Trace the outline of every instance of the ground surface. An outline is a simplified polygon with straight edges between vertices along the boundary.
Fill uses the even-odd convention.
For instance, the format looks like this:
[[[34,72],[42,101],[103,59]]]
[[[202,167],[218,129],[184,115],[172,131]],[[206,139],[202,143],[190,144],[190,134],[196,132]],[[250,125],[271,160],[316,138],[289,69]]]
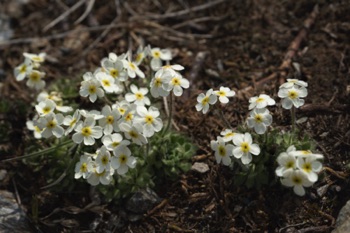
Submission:
[[[195,142],[199,148],[192,162],[204,162],[210,166],[209,172],[202,174],[191,171],[181,176],[180,180],[166,184],[167,189],[156,190],[163,200],[162,204],[138,222],[130,222],[122,218],[117,207],[103,203],[88,211],[82,210],[91,200],[86,190],[62,191],[58,193],[50,189],[39,189],[46,184],[45,173],[49,170],[33,171],[20,161],[0,164],[0,168],[6,169],[10,175],[0,184],[1,188],[17,192],[30,217],[38,209],[38,219],[33,220],[32,226],[44,232],[91,232],[91,223],[95,223],[99,232],[135,232],[293,232],[331,232],[340,209],[350,197],[346,168],[350,161],[349,77],[350,73],[350,13],[350,1],[338,1],[331,4],[326,1],[228,1],[182,1],[149,0],[143,1],[96,1],[89,15],[80,22],[74,23],[84,12],[86,5],[80,7],[55,25],[47,27],[52,21],[73,6],[75,1],[30,0],[24,5],[17,1],[1,1],[0,6],[3,25],[13,30],[13,37],[0,41],[0,63],[1,99],[10,104],[6,111],[0,113],[1,131],[0,147],[1,159],[22,156],[30,142],[29,134],[25,128],[25,119],[30,113],[20,111],[32,101],[33,96],[23,83],[15,82],[11,70],[22,61],[22,52],[46,52],[50,57],[45,65],[49,83],[63,78],[80,78],[81,73],[98,67],[100,60],[110,52],[123,53],[130,47],[135,51],[140,43],[149,44],[155,47],[171,48],[176,55],[174,61],[185,66],[184,76],[190,80],[191,88],[180,98],[176,99],[175,125]],[[211,113],[205,116],[195,110],[196,96],[210,88],[217,88],[223,85],[233,88],[238,94],[236,99],[227,106],[226,116],[234,127],[245,119],[248,98],[263,92],[272,95],[275,99],[278,87],[287,77],[296,77],[309,82],[309,92],[305,106],[297,112],[298,118],[308,117],[307,122],[300,125],[317,143],[317,150],[325,156],[324,165],[320,181],[310,188],[304,197],[298,197],[289,189],[276,185],[258,190],[234,187],[232,183],[233,177],[228,168],[216,165],[209,143],[225,126]],[[273,113],[277,127],[288,127],[290,123],[289,115],[277,110]],[[285,55],[292,55],[292,62],[300,64],[301,72],[296,72]],[[300,43],[292,43],[296,38],[303,39]],[[314,8],[318,2],[318,11]],[[2,38],[6,34],[3,29]]]

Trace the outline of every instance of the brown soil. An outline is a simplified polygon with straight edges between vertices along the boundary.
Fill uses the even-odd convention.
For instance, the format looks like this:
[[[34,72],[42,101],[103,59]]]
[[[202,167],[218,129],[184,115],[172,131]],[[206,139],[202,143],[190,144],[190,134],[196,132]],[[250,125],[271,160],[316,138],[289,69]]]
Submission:
[[[191,86],[181,98],[177,98],[175,122],[181,131],[190,136],[199,149],[192,160],[207,163],[211,170],[203,175],[192,171],[182,175],[178,181],[166,184],[167,189],[156,190],[164,201],[138,222],[130,222],[120,216],[119,207],[102,203],[92,210],[84,211],[84,206],[91,202],[87,189],[56,193],[50,189],[39,189],[45,184],[45,169],[39,172],[30,170],[21,162],[0,163],[0,168],[6,169],[12,176],[0,184],[0,188],[17,192],[30,217],[35,206],[40,210],[37,223],[32,222],[34,231],[51,232],[94,232],[90,228],[92,223],[98,224],[96,232],[237,232],[319,232],[330,232],[341,207],[350,199],[347,167],[349,163],[350,135],[349,119],[350,71],[350,5],[348,1],[322,1],[310,0],[294,1],[250,0],[244,1],[216,0],[174,1],[156,0],[134,1],[95,1],[94,7],[85,19],[78,23],[74,23],[84,12],[87,5],[83,5],[52,27],[46,26],[74,5],[75,1],[66,0],[62,1],[32,0],[23,5],[18,1],[5,0],[0,3],[0,13],[6,15],[14,34],[10,40],[0,41],[1,59],[0,63],[1,99],[8,101],[10,105],[7,112],[0,112],[1,129],[6,132],[0,142],[1,159],[22,156],[30,139],[24,123],[29,112],[20,110],[33,99],[33,94],[28,91],[24,83],[15,82],[12,69],[22,62],[22,53],[45,51],[49,56],[44,68],[50,83],[62,78],[78,78],[84,72],[96,68],[102,58],[112,51],[118,54],[126,52],[130,45],[135,50],[141,42],[163,48],[171,48],[176,55],[174,62],[185,66],[184,76],[190,80]],[[225,126],[211,113],[204,116],[195,110],[196,98],[198,94],[212,88],[227,86],[237,91],[237,97],[224,108],[231,125],[236,126],[245,120],[248,98],[263,92],[277,98],[276,93],[280,84],[292,76],[307,81],[309,94],[303,107],[297,111],[298,118],[309,117],[301,126],[317,143],[317,150],[325,156],[324,163],[325,168],[321,173],[319,181],[309,189],[304,197],[295,196],[290,189],[277,185],[256,190],[231,185],[234,177],[229,168],[217,165],[209,144]],[[274,114],[276,127],[288,127],[290,123],[288,112],[275,110]],[[301,72],[295,70],[291,63],[299,63]],[[37,196],[38,203],[32,203],[32,196]],[[115,3],[121,4],[117,9]]]

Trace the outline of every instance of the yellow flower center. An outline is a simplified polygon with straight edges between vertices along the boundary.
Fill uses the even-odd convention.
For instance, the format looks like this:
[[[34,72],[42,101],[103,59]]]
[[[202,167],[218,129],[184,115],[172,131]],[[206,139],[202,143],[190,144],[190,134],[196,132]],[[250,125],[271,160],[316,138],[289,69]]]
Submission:
[[[302,150],[301,152],[303,155],[307,155],[311,154],[311,151],[306,150]]]
[[[250,149],[250,147],[248,143],[246,142],[242,142],[241,145],[241,149],[244,153],[248,153]]]
[[[92,133],[92,131],[90,127],[86,127],[82,128],[81,132],[84,137],[90,136]]]
[[[139,92],[135,94],[137,100],[142,100],[144,97],[145,96],[141,93]]]
[[[138,138],[138,133],[134,131],[130,131],[129,134],[132,138]]]
[[[54,120],[47,122],[46,127],[50,129],[54,128],[57,124]]]
[[[39,133],[41,133],[41,129],[37,126],[34,126],[34,131],[35,131]]]
[[[128,113],[128,114],[125,118],[126,121],[130,121],[134,118],[133,117],[132,113]]]
[[[135,59],[137,62],[141,61],[143,57],[143,53],[139,53],[139,55],[138,53]]]
[[[295,163],[293,161],[289,161],[286,165],[285,167],[288,168],[294,168]]]
[[[44,114],[49,114],[47,113],[51,112],[51,108],[47,106],[45,107],[44,107],[42,111],[43,111]]]
[[[225,97],[226,95],[227,94],[223,91],[219,91],[217,92],[219,96],[221,96]]]
[[[203,104],[201,105],[205,105],[208,104],[209,100],[209,97],[207,96],[203,98],[201,102]]]
[[[92,85],[90,86],[89,87],[89,93],[92,94],[96,93],[96,86]]]
[[[180,79],[178,77],[174,77],[171,81],[172,85],[175,86],[176,86],[180,85]]]
[[[70,122],[69,127],[73,127],[74,125],[77,121],[77,119],[75,118]]]
[[[29,75],[31,76],[29,77],[31,81],[36,82],[40,80],[40,74],[37,72],[33,72]]]
[[[160,52],[158,51],[154,51],[153,54],[154,58],[160,58]]]
[[[80,171],[84,173],[87,172],[87,165],[85,162],[81,164]]]
[[[152,124],[154,120],[154,118],[152,116],[148,115],[145,117],[145,122],[148,124]]]
[[[298,97],[298,93],[294,90],[290,90],[288,93],[288,97],[291,99],[294,99]]]
[[[107,123],[109,124],[113,124],[114,122],[114,117],[110,115],[110,116],[107,117]]]
[[[43,62],[43,58],[42,58],[38,56],[34,56],[30,59],[33,61],[38,62]]]
[[[27,69],[27,66],[26,65],[22,65],[20,68],[20,73],[25,73]]]
[[[312,167],[310,163],[304,163],[302,167],[302,168],[306,173],[310,173],[312,171]]]
[[[257,103],[265,101],[264,100],[264,98],[260,97],[256,100]]]
[[[121,143],[118,142],[112,142],[112,147],[116,147]]]
[[[111,86],[111,82],[110,84],[109,80],[104,80],[102,81],[103,85],[103,86],[107,86],[107,87]]]
[[[224,157],[225,155],[226,157],[226,148],[223,146],[219,146],[218,151],[220,156]]]
[[[299,185],[303,184],[302,183],[302,179],[300,177],[296,176],[295,175],[292,179],[293,183]]]
[[[132,70],[135,70],[136,68],[136,66],[131,62],[129,62],[129,65]]]
[[[256,119],[254,120],[258,123],[261,123],[263,120],[263,118],[261,114],[256,114],[254,118]]]
[[[109,72],[112,77],[115,78],[119,76],[119,71],[116,69],[111,69]]]
[[[101,161],[103,165],[107,165],[109,161],[109,160],[108,156],[104,155],[101,159]]]
[[[154,84],[155,84],[156,87],[160,87],[162,85],[162,81],[160,77],[156,77],[155,80]]]
[[[231,132],[230,132],[226,134],[225,135],[224,137],[226,138],[231,137],[235,135],[235,133]]]
[[[124,155],[120,155],[119,158],[120,165],[121,164],[125,164],[127,161],[127,156],[123,154]]]

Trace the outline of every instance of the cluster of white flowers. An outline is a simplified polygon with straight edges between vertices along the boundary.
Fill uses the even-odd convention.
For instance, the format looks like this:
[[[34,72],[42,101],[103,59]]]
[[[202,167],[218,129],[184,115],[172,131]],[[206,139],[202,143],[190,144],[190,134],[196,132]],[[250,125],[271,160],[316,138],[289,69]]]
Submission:
[[[218,136],[216,140],[211,140],[211,147],[215,152],[215,157],[218,164],[222,162],[223,164],[227,166],[231,164],[231,156],[233,156],[237,159],[241,160],[242,164],[247,165],[251,163],[252,159],[252,155],[260,155],[260,148],[257,144],[253,143],[252,139],[251,134],[247,133],[242,134],[240,133],[233,133],[231,129],[227,129],[220,133],[224,137]],[[232,142],[233,144],[229,143]]]
[[[214,105],[217,101],[218,97],[221,103],[225,104],[229,102],[229,101],[228,97],[232,97],[235,96],[235,91],[234,91],[227,87],[220,87],[220,89],[215,91],[212,90],[214,89],[210,89],[205,93],[207,94],[201,93],[197,98],[197,102],[198,102],[195,107],[196,107],[197,111],[202,111],[203,114],[206,114],[208,112],[209,108],[210,105]]]
[[[276,170],[276,175],[281,178],[281,183],[286,186],[294,188],[294,192],[302,197],[305,193],[304,187],[309,187],[318,180],[318,173],[322,168],[322,164],[319,160],[324,157],[319,154],[314,154],[310,151],[297,151],[294,146],[290,146],[287,151],[280,154],[277,159],[279,166]],[[251,134],[247,133],[236,133],[231,129],[224,129],[216,139],[211,141],[211,147],[215,152],[215,157],[218,164],[222,163],[228,167],[232,161],[231,156],[241,160],[242,165],[249,165],[252,161],[252,155],[260,155],[260,146],[253,143]],[[255,133],[261,135],[266,133],[267,129],[272,123],[272,116],[267,108],[276,104],[275,100],[265,94],[249,98],[249,115],[246,121],[248,128],[254,129]],[[307,96],[307,83],[301,80],[295,79],[287,79],[286,83],[282,84],[279,88],[278,96],[282,99],[281,104],[284,109],[298,108],[304,104],[304,100],[302,98]],[[197,111],[201,111],[205,114],[209,109],[210,105],[214,105],[217,102],[218,96],[221,103],[228,103],[228,97],[232,97],[236,94],[228,88],[221,87],[219,91],[208,90],[206,94],[202,93],[197,98],[198,102],[196,106]]]
[[[119,100],[110,105],[105,105],[102,109],[89,111],[82,109],[74,109],[69,106],[62,106],[63,100],[58,92],[40,92],[35,107],[37,114],[33,119],[27,122],[27,127],[34,132],[35,139],[48,138],[53,136],[57,138],[71,135],[73,142],[87,146],[98,145],[97,139],[101,141],[100,146],[94,154],[84,153],[75,167],[75,179],[84,178],[89,184],[96,185],[100,183],[106,185],[112,181],[114,174],[123,175],[127,173],[130,168],[135,168],[137,160],[129,148],[132,143],[141,146],[148,143],[150,137],[163,129],[163,122],[160,116],[160,111],[155,107],[151,105],[150,98],[146,96],[149,92],[154,98],[167,96],[172,93],[176,96],[181,96],[184,89],[189,87],[189,81],[178,72],[185,68],[180,65],[161,64],[164,60],[168,63],[172,58],[170,50],[149,47],[139,48],[133,61],[130,54],[118,56],[114,53],[110,53],[108,57],[101,59],[101,66],[93,72],[86,72],[83,76],[79,92],[82,97],[87,97],[93,104],[97,99],[109,94],[118,95]],[[41,54],[36,57],[32,56],[19,66],[15,68],[15,75],[17,80],[23,80],[26,75],[30,77],[35,67],[39,67],[39,59],[45,55]],[[143,79],[147,77],[139,67],[146,56],[150,57],[150,65],[153,72],[153,77],[149,77],[149,89],[145,87],[137,87],[135,77]],[[129,85],[130,92],[126,93],[128,87]]]
[[[319,160],[323,159],[323,155],[319,154],[315,154],[308,150],[297,150],[292,144],[287,150],[287,151],[282,153],[278,156],[277,161],[279,165],[276,170],[276,175],[281,178],[281,183],[288,187],[293,187],[294,192],[298,195],[301,196],[305,195],[305,191],[304,187],[309,187],[315,183],[318,179],[318,172],[320,172],[322,168],[322,164]]]
[[[25,59],[23,63],[16,67],[15,67],[14,71],[14,75],[17,81],[21,81],[25,79],[26,78],[28,78],[26,85],[31,88],[33,88],[37,90],[40,90],[44,88],[46,83],[43,79],[45,76],[45,72],[39,71],[39,70],[41,63],[45,61],[45,59],[46,53],[35,54],[29,53],[23,53],[23,55]]]
[[[249,110],[251,110],[249,114],[249,116],[247,120],[247,126],[250,128],[254,128],[254,131],[258,134],[264,134],[266,131],[268,126],[270,126],[272,122],[272,116],[269,111],[266,107],[275,105],[275,100],[273,99],[269,96],[265,94],[261,94],[257,97],[253,97],[249,99]]]

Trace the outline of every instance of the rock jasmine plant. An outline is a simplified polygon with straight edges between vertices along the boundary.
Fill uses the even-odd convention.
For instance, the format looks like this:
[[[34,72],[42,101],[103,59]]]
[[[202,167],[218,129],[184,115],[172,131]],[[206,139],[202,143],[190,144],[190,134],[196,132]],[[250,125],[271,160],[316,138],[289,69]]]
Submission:
[[[229,122],[224,117],[224,113],[220,115],[225,123],[229,128],[224,129],[216,139],[211,141],[211,148],[214,150],[216,163],[231,167],[234,174],[234,184],[239,185],[245,184],[248,188],[274,184],[277,179],[280,179],[281,184],[288,187],[292,187],[295,194],[302,196],[306,193],[305,188],[312,186],[318,179],[318,174],[322,168],[322,162],[323,156],[320,154],[315,154],[310,151],[315,148],[312,140],[306,135],[302,136],[302,132],[299,132],[296,127],[296,109],[302,106],[305,102],[303,98],[307,96],[307,83],[301,80],[295,79],[287,79],[287,82],[281,85],[277,94],[281,99],[281,105],[283,109],[291,110],[292,125],[291,130],[282,130],[274,129],[272,125],[273,121],[272,113],[266,108],[276,105],[276,101],[267,94],[260,94],[249,99],[249,107],[250,112],[244,125],[240,125],[236,127],[231,127]],[[204,114],[208,112],[211,106],[216,105],[218,96],[222,104],[227,104],[230,100],[226,97],[234,97],[234,92],[224,86],[217,90],[210,89],[205,93],[198,95],[196,109]]]
[[[70,168],[71,164],[75,165],[73,178],[82,179],[93,186],[97,186],[105,196],[106,200],[118,200],[122,197],[126,197],[142,188],[151,187],[168,179],[174,179],[183,172],[189,171],[191,164],[191,158],[195,151],[194,145],[183,135],[171,130],[173,96],[182,96],[184,89],[189,88],[189,82],[180,72],[185,68],[179,64],[171,65],[172,55],[169,49],[152,48],[148,46],[144,49],[140,46],[134,60],[130,51],[126,54],[119,55],[112,53],[101,60],[101,67],[97,67],[93,72],[85,72],[80,83],[80,90],[76,90],[80,97],[88,100],[91,104],[91,109],[82,109],[77,102],[70,107],[68,101],[62,101],[65,97],[59,91],[49,93],[43,89],[46,83],[42,81],[44,74],[38,70],[45,59],[45,53],[37,54],[24,54],[26,60],[13,70],[17,81],[28,80],[26,85],[37,90],[43,90],[39,94],[35,106],[35,116],[27,122],[28,129],[33,131],[35,138],[39,140],[50,140],[53,147],[60,145],[73,145],[68,154],[69,160],[65,167]],[[169,101],[169,116],[158,108],[163,99]],[[65,107],[62,102],[67,103]],[[53,184],[60,182],[56,180]]]

